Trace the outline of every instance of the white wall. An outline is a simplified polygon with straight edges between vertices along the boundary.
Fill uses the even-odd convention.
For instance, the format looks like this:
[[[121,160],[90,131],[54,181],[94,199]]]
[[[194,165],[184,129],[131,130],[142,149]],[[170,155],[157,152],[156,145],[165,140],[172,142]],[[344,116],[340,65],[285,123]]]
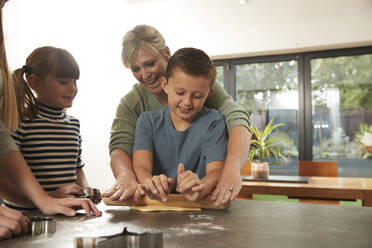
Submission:
[[[110,126],[119,100],[131,87],[135,81],[128,70],[124,69],[120,62],[121,40],[124,33],[138,24],[149,24],[157,28],[166,39],[172,52],[187,45],[203,49],[214,58],[223,58],[262,54],[271,54],[329,48],[336,48],[363,45],[372,45],[372,0],[248,0],[248,4],[244,6],[239,5],[237,0],[111,0],[104,1],[93,0],[9,0],[4,9],[8,58],[10,67],[14,69],[23,65],[26,57],[34,48],[45,45],[51,45],[68,49],[76,58],[81,68],[81,77],[78,83],[79,91],[73,107],[68,111],[80,119],[83,139],[83,154],[86,165],[85,171],[91,186],[107,189],[114,181],[109,166],[108,146]]]

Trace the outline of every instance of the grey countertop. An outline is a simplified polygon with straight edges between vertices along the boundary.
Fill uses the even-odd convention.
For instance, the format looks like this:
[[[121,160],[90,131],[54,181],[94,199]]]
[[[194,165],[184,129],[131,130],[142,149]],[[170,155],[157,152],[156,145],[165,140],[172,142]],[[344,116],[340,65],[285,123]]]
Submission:
[[[337,206],[333,205],[317,205],[282,202],[266,202],[243,200],[233,202],[229,210],[206,210],[199,212],[138,212],[134,210],[130,210],[126,207],[117,207],[107,206],[101,203],[97,206],[103,211],[103,216],[88,218],[82,215],[72,217],[56,216],[57,222],[57,231],[53,236],[33,238],[29,236],[17,237],[0,242],[0,246],[9,248],[16,247],[75,247],[74,241],[76,237],[95,237],[120,233],[126,226],[130,232],[163,232],[164,248],[173,247],[177,248],[190,247],[306,247],[372,247],[372,208],[366,207]]]

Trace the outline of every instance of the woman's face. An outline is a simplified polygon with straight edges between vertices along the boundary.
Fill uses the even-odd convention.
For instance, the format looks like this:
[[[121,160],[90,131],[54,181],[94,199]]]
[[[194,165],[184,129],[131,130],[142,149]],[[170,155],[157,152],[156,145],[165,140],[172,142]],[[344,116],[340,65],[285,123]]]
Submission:
[[[0,8],[4,8],[3,7],[8,0],[0,0]]]
[[[162,56],[158,56],[151,51],[141,48],[138,53],[131,66],[131,70],[134,76],[145,88],[149,90],[152,94],[157,95],[163,92],[161,85],[161,77],[165,76],[165,72],[169,57],[170,57],[170,53],[168,48],[165,49]]]

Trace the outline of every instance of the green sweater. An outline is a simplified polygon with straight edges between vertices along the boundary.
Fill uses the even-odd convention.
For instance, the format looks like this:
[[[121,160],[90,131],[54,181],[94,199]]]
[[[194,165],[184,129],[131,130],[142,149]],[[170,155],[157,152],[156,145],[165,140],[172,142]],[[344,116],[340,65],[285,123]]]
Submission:
[[[144,87],[138,83],[133,86],[133,89],[128,94],[121,98],[120,102],[117,108],[116,115],[112,125],[110,142],[109,146],[110,152],[115,148],[119,148],[125,151],[131,156],[134,143],[134,139],[136,124],[138,118],[142,112],[156,110],[163,107],[156,97]],[[232,99],[220,85],[215,84],[213,94],[206,99],[205,106],[207,107],[216,109],[224,114],[229,134],[232,128],[233,127],[239,125],[246,126],[248,129],[249,123],[248,118],[248,113]]]

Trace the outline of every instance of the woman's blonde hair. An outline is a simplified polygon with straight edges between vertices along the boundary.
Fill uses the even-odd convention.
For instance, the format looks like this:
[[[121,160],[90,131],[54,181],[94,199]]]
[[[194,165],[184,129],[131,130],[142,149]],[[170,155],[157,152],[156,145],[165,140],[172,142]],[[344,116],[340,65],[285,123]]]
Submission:
[[[67,50],[50,46],[44,46],[36,49],[27,57],[26,64],[21,68],[14,71],[13,76],[17,100],[20,121],[27,119],[32,119],[36,116],[38,108],[38,103],[36,98],[27,83],[24,77],[28,77],[33,74],[43,80],[47,75],[51,74],[57,78],[64,78],[79,79],[80,73],[79,66],[74,58]]]
[[[157,56],[162,56],[165,48],[167,47],[164,39],[160,32],[154,28],[148,25],[138,25],[131,30],[127,32],[123,38],[122,47],[122,61],[125,67],[129,68],[133,62],[138,52],[141,48],[147,49],[154,52]]]
[[[2,96],[2,102],[0,112],[0,117],[6,127],[11,131],[15,131],[18,127],[18,122],[19,124],[17,105],[15,93],[11,77],[10,76],[7,62],[7,58],[5,49],[3,29],[2,16],[2,9],[0,9],[0,67],[3,84],[3,86],[0,90],[0,96]]]

